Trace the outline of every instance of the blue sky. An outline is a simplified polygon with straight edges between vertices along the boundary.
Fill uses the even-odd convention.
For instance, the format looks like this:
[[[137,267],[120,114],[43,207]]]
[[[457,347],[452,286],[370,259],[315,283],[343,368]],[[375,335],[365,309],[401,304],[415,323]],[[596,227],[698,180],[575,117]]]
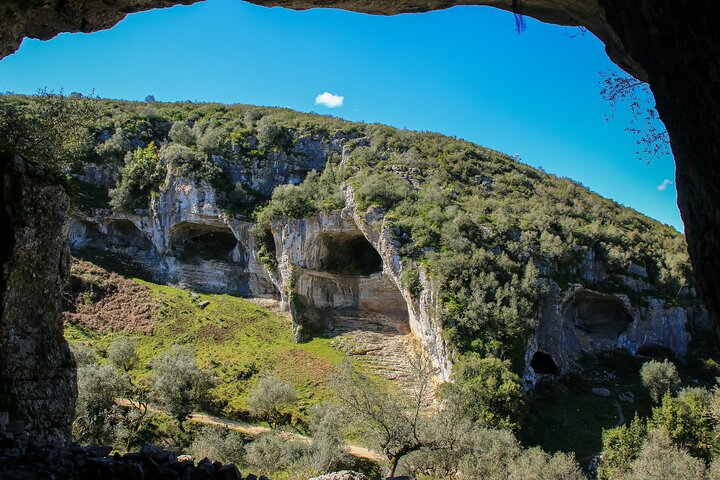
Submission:
[[[95,93],[103,97],[141,100],[151,93],[160,101],[189,100],[281,106],[416,130],[429,130],[460,137],[522,158],[523,162],[578,181],[597,192],[683,231],[676,203],[674,183],[674,163],[671,157],[655,158],[649,164],[636,158],[635,137],[625,131],[627,120],[625,109],[618,109],[612,122],[605,119],[611,108],[600,98],[599,73],[616,68],[605,55],[603,45],[592,35],[527,19],[528,29],[518,36],[512,14],[485,7],[458,7],[432,13],[379,17],[334,10],[294,11],[253,6],[236,0],[210,0],[198,4],[133,14],[112,29],[91,34],[63,34],[50,41],[25,40],[18,52],[0,61],[0,90],[34,94],[38,88]],[[342,106],[331,109],[315,103],[316,96],[325,92],[345,97]]]

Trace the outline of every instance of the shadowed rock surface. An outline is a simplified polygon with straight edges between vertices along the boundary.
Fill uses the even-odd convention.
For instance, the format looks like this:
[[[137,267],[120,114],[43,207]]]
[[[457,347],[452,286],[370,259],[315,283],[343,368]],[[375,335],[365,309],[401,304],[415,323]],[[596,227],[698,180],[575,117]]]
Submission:
[[[68,198],[63,188],[47,177],[44,171],[15,158],[3,160],[0,166],[2,174],[0,189],[2,204],[0,211],[0,234],[2,238],[2,279],[0,286],[0,409],[9,412],[11,420],[24,422],[32,436],[43,439],[56,440],[69,439],[76,395],[75,363],[63,335],[61,307],[61,291],[69,273],[69,253],[66,239]]]

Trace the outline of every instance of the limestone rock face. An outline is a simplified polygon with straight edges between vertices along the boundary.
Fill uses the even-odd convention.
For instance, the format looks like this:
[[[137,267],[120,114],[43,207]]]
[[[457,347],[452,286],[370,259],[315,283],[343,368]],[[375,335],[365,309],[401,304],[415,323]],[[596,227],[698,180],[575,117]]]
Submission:
[[[525,355],[527,369],[526,380],[531,386],[539,375],[549,374],[556,375],[571,371],[584,354],[593,354],[617,348],[625,349],[634,356],[644,348],[663,348],[681,359],[687,355],[691,337],[689,330],[699,331],[709,328],[711,324],[707,310],[700,305],[683,307],[666,305],[666,301],[648,294],[640,304],[633,304],[626,294],[600,292],[578,285],[571,285],[562,290],[554,280],[545,280],[546,294],[542,303],[537,328]]]
[[[49,440],[68,440],[70,436],[76,396],[75,363],[63,334],[61,310],[61,292],[69,272],[69,253],[66,239],[68,198],[62,187],[49,180],[43,170],[16,158],[2,161],[2,172],[0,222],[2,277],[0,284],[0,410],[8,411],[11,419],[23,422],[31,436]]]
[[[636,77],[648,82],[654,94],[660,115],[668,130],[677,167],[676,178],[678,202],[685,226],[690,255],[701,294],[717,326],[720,316],[720,285],[716,273],[720,268],[720,220],[718,205],[720,194],[720,107],[717,93],[720,89],[720,30],[714,27],[720,22],[720,12],[714,0],[702,0],[690,3],[672,0],[522,0],[522,14],[550,23],[585,26],[605,44],[608,55],[616,64]],[[24,37],[48,39],[61,32],[88,32],[109,28],[132,12],[190,3],[194,0],[119,0],[111,2],[72,0],[61,2],[40,0],[32,2],[6,2],[0,9],[0,57],[15,51]],[[405,0],[401,2],[342,0],[253,0],[256,4],[299,9],[319,7],[344,9],[376,14],[393,14],[449,8],[455,5],[486,5],[512,11],[512,0],[480,0],[459,2],[454,0]]]

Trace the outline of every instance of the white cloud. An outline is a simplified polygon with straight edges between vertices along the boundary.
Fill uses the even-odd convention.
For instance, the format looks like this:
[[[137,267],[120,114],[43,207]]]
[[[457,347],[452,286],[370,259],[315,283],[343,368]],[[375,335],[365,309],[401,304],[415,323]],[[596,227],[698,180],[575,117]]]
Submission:
[[[660,183],[657,187],[657,190],[661,191],[665,191],[667,188],[667,187],[673,183],[672,181],[668,179],[664,179],[661,184]]]
[[[337,95],[330,93],[326,91],[326,92],[316,96],[315,101],[315,105],[322,105],[328,108],[334,108],[341,107],[344,102],[344,96]]]

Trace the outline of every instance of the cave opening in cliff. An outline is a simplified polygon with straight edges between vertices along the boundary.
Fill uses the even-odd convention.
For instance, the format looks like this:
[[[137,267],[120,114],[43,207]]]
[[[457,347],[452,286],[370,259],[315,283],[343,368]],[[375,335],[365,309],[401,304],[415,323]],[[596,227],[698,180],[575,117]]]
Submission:
[[[557,376],[560,372],[559,368],[551,355],[541,351],[536,351],[531,360],[530,365],[532,367],[536,374],[543,375],[550,375]]]
[[[352,275],[367,276],[382,272],[382,258],[373,246],[360,232],[357,233],[342,233],[324,234],[319,237],[319,246],[317,270],[325,271],[331,273],[341,275]]]
[[[113,220],[107,224],[106,229],[108,242],[111,246],[120,247],[135,247],[141,250],[146,250],[151,249],[152,245],[148,237],[137,228],[134,223],[128,220]]]
[[[582,290],[576,293],[570,298],[565,308],[565,313],[574,324],[576,328],[597,339],[612,340],[616,338],[625,331],[633,320],[622,300],[615,296]]]
[[[171,232],[171,249],[176,257],[185,262],[196,263],[202,261],[214,261],[232,263],[238,263],[238,243],[236,238],[229,227],[220,225],[210,225],[184,222],[175,226]]]

